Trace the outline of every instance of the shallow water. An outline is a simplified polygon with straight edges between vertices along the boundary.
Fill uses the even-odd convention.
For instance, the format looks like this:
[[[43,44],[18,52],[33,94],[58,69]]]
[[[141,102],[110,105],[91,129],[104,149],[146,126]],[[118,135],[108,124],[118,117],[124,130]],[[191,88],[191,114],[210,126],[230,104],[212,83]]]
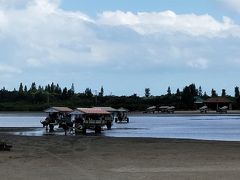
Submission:
[[[10,113],[0,113],[0,127],[42,127],[42,125],[40,122],[40,121],[45,119],[46,118],[44,114],[40,113],[14,113],[8,112]]]
[[[222,116],[179,116],[164,116],[156,117],[140,116],[136,116],[130,117],[130,123],[122,123],[118,124],[114,123],[112,129],[103,131],[102,136],[118,137],[141,137],[164,138],[178,138],[191,139],[214,140],[240,141],[240,116],[232,116],[228,115]],[[15,132],[15,134],[21,135],[36,136],[40,136],[48,134],[41,126],[40,121],[46,117],[41,114],[0,114],[0,127],[32,127],[36,128],[32,131],[27,131]],[[49,135],[64,135],[63,131],[60,129],[56,129],[56,132]]]
[[[106,136],[121,137],[142,137],[165,138],[178,138],[191,139],[214,140],[239,141],[240,141],[240,116],[166,116],[162,117],[130,117],[130,124],[114,124],[113,130],[107,131]]]

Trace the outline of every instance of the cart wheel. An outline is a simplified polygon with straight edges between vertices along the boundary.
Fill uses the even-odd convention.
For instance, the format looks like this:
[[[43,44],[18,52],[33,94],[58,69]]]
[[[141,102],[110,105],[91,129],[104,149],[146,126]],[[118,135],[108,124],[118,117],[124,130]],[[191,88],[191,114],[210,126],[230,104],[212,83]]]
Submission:
[[[112,125],[110,121],[108,121],[106,125],[108,130],[111,130],[111,127]]]
[[[54,132],[54,125],[53,124],[49,124],[49,132]]]
[[[97,134],[101,133],[101,126],[96,126],[95,129],[95,134]]]
[[[86,128],[84,126],[82,129],[82,134],[85,135],[86,135]]]

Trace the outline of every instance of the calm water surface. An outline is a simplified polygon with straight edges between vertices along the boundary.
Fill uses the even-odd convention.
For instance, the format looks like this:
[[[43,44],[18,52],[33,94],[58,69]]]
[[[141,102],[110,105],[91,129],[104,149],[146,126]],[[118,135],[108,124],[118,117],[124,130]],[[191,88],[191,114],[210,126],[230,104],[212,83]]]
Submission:
[[[240,141],[240,116],[166,116],[164,117],[130,117],[130,124],[114,124],[113,130],[106,133],[107,136],[122,137],[145,137],[168,138],[181,138],[192,139],[215,140]]]
[[[8,112],[6,113],[0,113],[0,127],[42,127],[41,123],[39,122],[42,120],[46,117],[46,115],[42,113],[14,113]]]
[[[130,117],[130,124],[124,123],[118,124],[114,123],[112,130],[105,130],[102,134],[103,136],[120,137],[141,137],[164,138],[181,138],[192,139],[215,140],[240,141],[240,116],[225,115],[225,116],[179,116],[162,116],[158,117],[138,116],[134,116]],[[2,113],[0,116],[0,127],[32,127],[36,128],[35,131],[18,132],[14,134],[22,135],[41,136],[45,134],[45,130],[41,128],[40,120],[44,119],[46,115],[39,113],[41,114],[31,113],[33,114],[25,113],[6,114]],[[62,130],[58,128],[56,134],[63,134]]]

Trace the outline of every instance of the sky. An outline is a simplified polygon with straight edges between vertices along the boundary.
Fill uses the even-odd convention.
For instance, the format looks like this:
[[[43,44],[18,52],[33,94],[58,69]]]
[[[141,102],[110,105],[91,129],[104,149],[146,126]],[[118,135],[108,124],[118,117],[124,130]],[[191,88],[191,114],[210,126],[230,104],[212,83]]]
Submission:
[[[220,96],[222,89],[226,89],[227,94],[234,95],[234,86],[240,86],[239,74],[240,64],[240,0],[143,0],[39,0],[0,0],[0,86],[10,90],[19,87],[20,82],[29,86],[33,81],[38,85],[44,85],[53,82],[69,88],[74,82],[75,91],[80,92],[84,91],[86,87],[99,91],[102,85],[106,95],[112,94],[117,95],[131,95],[135,93],[142,96],[145,88],[150,88],[150,93],[154,95],[166,94],[169,85],[173,93],[177,89],[193,83],[209,93],[213,87]]]

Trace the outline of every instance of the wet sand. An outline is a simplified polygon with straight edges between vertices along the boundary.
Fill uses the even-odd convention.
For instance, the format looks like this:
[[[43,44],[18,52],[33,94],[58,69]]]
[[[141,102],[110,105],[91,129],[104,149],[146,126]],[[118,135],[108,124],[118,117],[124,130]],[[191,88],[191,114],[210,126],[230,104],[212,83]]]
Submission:
[[[93,180],[135,180],[157,180],[161,179],[166,180],[176,180],[185,179],[204,180],[239,179],[240,175],[240,142],[227,142],[205,141],[166,139],[136,138],[115,138],[96,136],[53,136],[31,137],[9,135],[1,133],[0,140],[4,140],[12,144],[13,148],[10,152],[4,151],[0,151],[0,174],[1,180],[43,180],[57,179],[59,180],[74,179]]]

